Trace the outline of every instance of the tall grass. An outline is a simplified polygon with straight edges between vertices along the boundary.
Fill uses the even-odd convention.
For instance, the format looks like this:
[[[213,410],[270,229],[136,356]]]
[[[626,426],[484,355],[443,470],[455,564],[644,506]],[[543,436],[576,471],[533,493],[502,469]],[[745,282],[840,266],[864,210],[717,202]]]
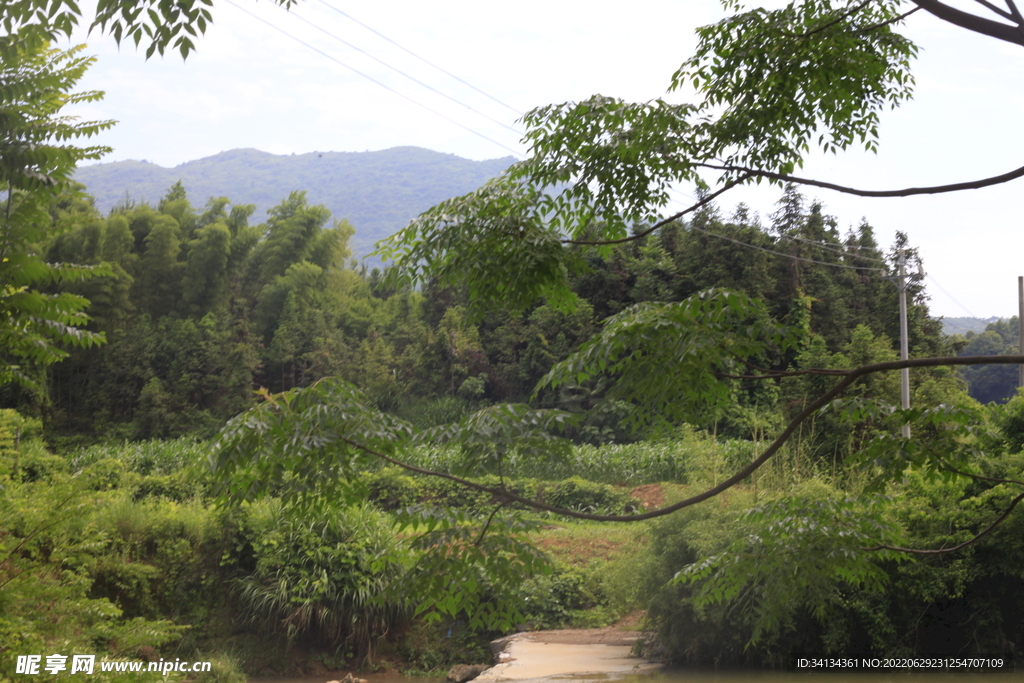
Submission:
[[[592,482],[627,485],[667,482],[698,485],[718,482],[749,463],[767,443],[733,439],[719,439],[688,425],[683,425],[672,438],[626,444],[576,445],[566,457],[525,457],[514,452],[507,455],[502,464],[503,475],[511,477],[558,481],[577,476]],[[174,440],[95,445],[77,450],[68,457],[73,472],[105,459],[118,459],[127,470],[144,475],[169,474],[204,463],[209,451],[209,442],[185,437]],[[811,458],[798,447],[790,447],[783,450],[756,475],[758,483],[766,488],[778,487],[807,476],[821,476]],[[414,446],[402,453],[404,461],[417,466],[447,473],[465,473],[463,457],[458,448],[447,446]]]
[[[144,475],[157,475],[170,474],[203,461],[207,456],[209,449],[209,442],[190,437],[182,437],[177,439],[162,441],[125,442],[117,444],[97,444],[74,451],[67,458],[73,471],[79,471],[101,460],[114,459],[123,463],[126,469]]]
[[[512,453],[503,460],[503,472],[506,476],[556,480],[577,476],[589,481],[612,484],[638,485],[659,482],[695,483],[699,480],[724,478],[753,459],[756,443],[740,440],[717,440],[692,428],[683,427],[674,438],[628,444],[577,445],[566,458],[531,458]],[[405,461],[418,466],[448,473],[460,472],[463,468],[462,455],[458,449],[444,446],[419,446],[404,453]]]

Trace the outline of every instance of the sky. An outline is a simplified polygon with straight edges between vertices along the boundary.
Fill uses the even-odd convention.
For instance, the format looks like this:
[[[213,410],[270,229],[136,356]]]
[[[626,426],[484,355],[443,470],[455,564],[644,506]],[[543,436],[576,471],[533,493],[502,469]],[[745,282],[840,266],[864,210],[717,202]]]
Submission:
[[[673,71],[694,51],[696,28],[725,16],[717,0],[634,0],[629,6],[565,0],[526,0],[502,4],[463,0],[381,0],[372,4],[341,0],[303,0],[289,12],[268,1],[214,0],[213,23],[186,62],[176,53],[148,60],[131,43],[118,47],[111,36],[78,32],[71,40],[98,58],[79,87],[106,91],[105,99],[71,111],[84,119],[116,119],[118,124],[94,140],[115,148],[103,161],[144,160],[168,167],[235,148],[253,148],[277,154],[377,150],[410,144],[475,160],[525,153],[517,118],[532,107],[602,94],[639,102],[661,97],[686,102],[691,93],[665,94]],[[1024,162],[1024,48],[977,36],[917,11],[904,30],[922,49],[914,68],[917,85],[914,101],[882,115],[880,153],[850,151],[836,156],[812,153],[800,175],[866,189],[890,189],[966,181],[1011,171]],[[819,201],[844,231],[867,218],[883,247],[891,244],[896,230],[905,231],[922,256],[933,316],[1008,317],[1017,313],[1017,277],[1024,274],[1023,180],[981,190],[901,199],[867,199],[806,187],[807,199]],[[719,206],[728,215],[740,200],[763,217],[772,212],[780,190],[763,186],[724,194]],[[694,190],[679,187],[681,202]],[[85,15],[92,17],[90,3],[82,3]]]

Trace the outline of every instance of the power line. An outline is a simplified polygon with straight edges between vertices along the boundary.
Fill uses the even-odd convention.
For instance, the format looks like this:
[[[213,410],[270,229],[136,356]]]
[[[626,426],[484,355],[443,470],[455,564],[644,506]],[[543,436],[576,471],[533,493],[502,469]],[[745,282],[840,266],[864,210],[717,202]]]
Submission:
[[[232,0],[225,0],[226,3],[245,13],[295,41],[387,90],[471,133],[508,151],[517,157],[523,157],[521,153],[485,135],[398,91],[327,53],[253,13],[237,4]]]
[[[438,95],[443,97],[500,126],[518,135],[523,135],[522,131],[506,124],[441,91],[377,57],[365,50],[347,41],[333,33],[299,15],[293,10],[285,10],[282,6],[283,11],[289,12],[294,17],[343,44],[363,54],[377,62]]]
[[[873,270],[883,272],[888,272],[888,270],[875,268],[868,268],[839,264],[835,264],[798,257],[770,250],[752,245],[704,230],[694,228],[711,235],[719,237],[763,251],[817,264],[860,270]],[[832,245],[827,245],[820,242],[786,234],[780,234],[781,237],[806,243],[841,255],[888,265],[886,261],[864,256],[856,256]],[[669,201],[681,206],[687,206],[670,196]],[[696,201],[693,197],[678,190],[672,190],[677,193]],[[869,249],[858,245],[853,244],[854,248]]]
[[[822,243],[817,241],[786,234],[780,234],[781,237],[819,247],[819,248],[846,256],[852,256],[859,259],[878,263],[887,264],[886,261],[865,256],[857,256],[852,254],[844,249]],[[869,249],[857,245],[850,245],[850,248],[858,248]]]
[[[977,318],[975,314],[962,304],[955,298],[933,278],[930,274],[926,274],[929,280],[944,294],[953,302],[967,313],[970,317]]]
[[[757,250],[791,259],[821,265],[832,267],[856,270],[881,272],[888,273],[888,270],[877,268],[869,268],[839,264],[824,262],[806,258],[794,256],[737,240],[733,238],[690,225],[690,229],[699,231],[706,234]]]
[[[430,61],[402,45],[340,9],[332,5],[325,0],[320,0],[322,4],[351,20],[414,57],[454,79],[499,104],[503,106],[522,117],[522,112],[498,99]]]
[[[791,235],[781,235],[782,237],[803,242],[848,255],[848,252],[814,240]],[[858,245],[852,245],[844,244],[843,247],[848,250],[851,249],[859,249],[867,251],[876,251],[877,249],[869,247],[865,247]],[[881,263],[887,263],[886,261],[862,256],[856,257]]]

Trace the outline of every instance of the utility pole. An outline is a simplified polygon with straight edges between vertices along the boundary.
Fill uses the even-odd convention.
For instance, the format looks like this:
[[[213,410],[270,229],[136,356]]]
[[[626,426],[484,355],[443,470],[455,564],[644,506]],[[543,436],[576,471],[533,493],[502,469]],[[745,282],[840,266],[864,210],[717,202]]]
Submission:
[[[899,266],[898,282],[900,317],[900,327],[901,343],[900,348],[901,360],[909,360],[909,349],[906,292],[907,288],[905,269],[906,260],[904,251],[901,247],[899,251],[898,267]],[[902,407],[905,411],[910,408],[909,373],[909,368],[902,368],[901,373],[901,401]],[[902,433],[903,438],[910,438],[910,424],[903,424]],[[1021,376],[1024,380],[1024,367],[1022,365]]]
[[[1018,276],[1018,320],[1019,326],[1018,330],[1019,334],[1019,351],[1020,355],[1024,355],[1024,276]],[[1024,387],[1024,364],[1019,366],[1019,372],[1018,387]]]

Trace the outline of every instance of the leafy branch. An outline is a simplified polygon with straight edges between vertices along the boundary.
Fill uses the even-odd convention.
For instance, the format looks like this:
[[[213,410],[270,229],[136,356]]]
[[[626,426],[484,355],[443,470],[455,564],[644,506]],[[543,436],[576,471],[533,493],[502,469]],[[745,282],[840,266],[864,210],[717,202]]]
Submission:
[[[883,544],[863,548],[863,550],[872,552],[882,550],[887,550],[920,555],[939,555],[957,551],[976,543],[996,529],[1012,512],[1017,505],[1024,500],[1024,492],[1013,498],[1000,515],[981,531],[968,540],[950,547],[934,549],[919,549]],[[969,472],[944,464],[940,468],[958,476],[999,484],[1014,484],[1024,487],[1024,481],[1013,479],[987,476]]]
[[[974,544],[997,528],[1012,512],[1017,505],[1024,499],[1024,492],[1015,497],[999,517],[992,522],[984,529],[968,540],[951,547],[934,549],[918,549],[882,544],[876,546],[861,548],[866,551],[872,551],[887,550],[920,555],[936,555],[954,552]]]
[[[1024,364],[1024,356],[975,356],[971,357],[941,357],[890,361],[865,365],[840,372],[842,379],[832,388],[807,405],[759,455],[746,466],[716,485],[674,504],[642,513],[625,515],[608,515],[582,512],[550,505],[519,495],[506,489],[487,486],[463,477],[413,465],[359,439],[340,435],[345,429],[337,423],[305,423],[301,413],[285,414],[282,409],[288,405],[289,399],[275,404],[281,412],[278,419],[288,436],[287,443],[307,453],[317,451],[334,443],[419,474],[448,480],[471,489],[491,494],[499,500],[516,502],[534,509],[583,520],[613,522],[632,522],[662,517],[705,501],[743,482],[773,457],[793,435],[804,421],[829,404],[857,381],[869,375],[901,369],[986,364]],[[247,455],[255,465],[265,458],[252,451],[251,435],[266,435],[270,428],[254,409],[230,422],[213,448],[211,463],[217,476],[230,491],[245,492],[246,496],[265,490],[270,483],[267,479],[250,481],[244,485],[239,480]],[[306,393],[301,403],[305,406],[318,401],[308,390],[292,390],[291,395]],[[315,463],[306,461],[301,467],[292,467],[293,471],[314,475]],[[363,407],[357,421],[370,421],[371,410]],[[324,417],[334,412],[326,406],[315,414]],[[317,385],[337,387],[341,382],[325,381]],[[387,443],[391,451],[398,443],[397,435]],[[279,463],[266,474],[284,471]],[[355,388],[346,388],[344,393],[354,396]],[[379,439],[384,432],[375,429]]]

